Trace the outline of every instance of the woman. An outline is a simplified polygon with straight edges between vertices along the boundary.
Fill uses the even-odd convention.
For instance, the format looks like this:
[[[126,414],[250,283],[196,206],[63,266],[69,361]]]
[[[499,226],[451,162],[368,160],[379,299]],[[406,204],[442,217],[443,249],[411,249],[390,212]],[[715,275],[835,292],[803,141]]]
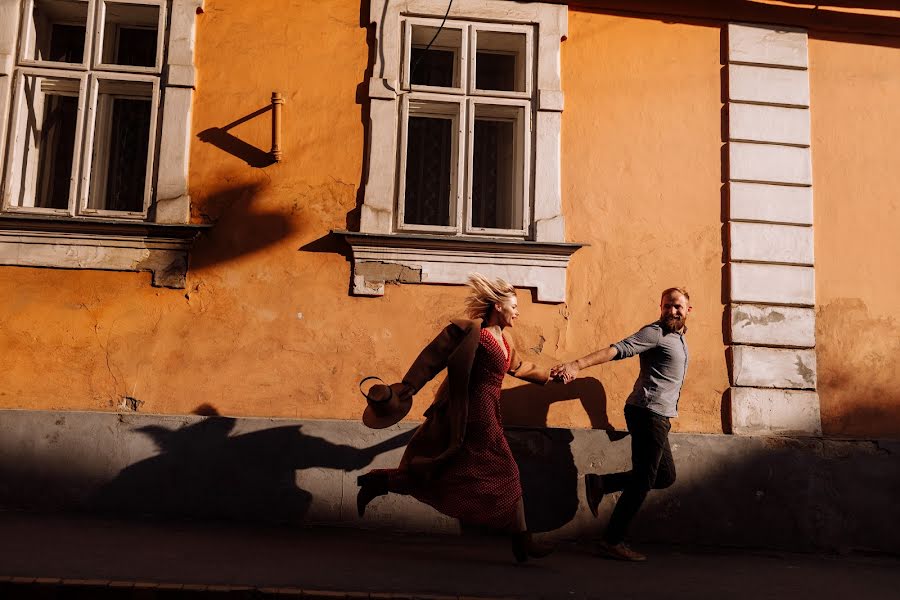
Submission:
[[[435,400],[425,413],[426,419],[409,443],[398,468],[374,470],[358,478],[357,508],[361,517],[368,503],[376,497],[391,492],[411,495],[450,516],[465,522],[511,531],[513,556],[520,562],[549,554],[552,548],[533,540],[526,526],[518,468],[505,438],[500,413],[501,384],[505,373],[542,385],[550,380],[550,372],[520,359],[504,332],[519,316],[515,288],[501,279],[493,281],[479,274],[472,274],[468,280],[473,292],[466,301],[469,320],[454,320],[421,353],[401,383],[371,391],[377,394],[396,393],[407,401],[444,368],[448,368],[448,376],[437,392]]]

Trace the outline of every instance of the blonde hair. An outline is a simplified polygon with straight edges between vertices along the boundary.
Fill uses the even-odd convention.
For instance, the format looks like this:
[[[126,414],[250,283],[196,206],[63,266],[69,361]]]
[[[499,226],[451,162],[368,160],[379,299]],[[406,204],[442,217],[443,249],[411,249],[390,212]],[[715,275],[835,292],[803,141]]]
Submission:
[[[686,288],[682,287],[672,287],[663,291],[661,295],[661,300],[673,293],[677,293],[685,297],[686,301],[687,299],[689,304],[690,300],[690,296]]]
[[[515,288],[507,282],[499,278],[492,280],[479,273],[471,273],[468,278],[468,284],[472,292],[465,302],[467,316],[474,320],[485,320],[492,310],[495,304],[500,304],[516,295]]]

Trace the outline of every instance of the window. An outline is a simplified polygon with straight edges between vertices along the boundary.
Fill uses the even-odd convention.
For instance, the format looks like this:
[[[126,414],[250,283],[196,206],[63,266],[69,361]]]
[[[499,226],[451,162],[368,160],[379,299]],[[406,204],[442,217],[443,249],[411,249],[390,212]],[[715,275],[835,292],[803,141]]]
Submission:
[[[15,76],[7,171],[4,183],[4,209],[8,211],[62,215],[146,219],[153,194],[153,176],[166,12],[165,0],[28,0],[24,6]]]
[[[375,27],[374,64],[369,84],[368,158],[359,232],[341,232],[353,251],[353,292],[358,295],[383,296],[386,283],[464,283],[471,271],[502,277],[517,286],[536,288],[538,301],[564,302],[568,259],[581,245],[565,243],[560,180],[560,137],[563,96],[560,86],[560,48],[567,31],[567,7],[559,4],[494,0],[371,0],[370,13]]]
[[[405,231],[523,237],[528,233],[531,151],[533,26],[504,26],[455,22],[414,18],[404,20],[403,90],[400,141],[400,170],[398,200],[398,230]]]
[[[0,265],[153,272],[153,285],[179,288],[184,286],[190,246],[204,225],[190,223],[190,200],[187,184],[192,99],[195,79],[194,56],[195,22],[204,0],[0,0],[0,240],[6,252],[0,254]]]

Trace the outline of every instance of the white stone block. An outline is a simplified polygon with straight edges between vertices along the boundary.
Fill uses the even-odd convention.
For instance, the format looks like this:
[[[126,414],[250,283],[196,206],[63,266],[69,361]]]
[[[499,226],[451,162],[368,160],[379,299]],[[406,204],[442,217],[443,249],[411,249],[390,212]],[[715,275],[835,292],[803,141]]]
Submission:
[[[777,26],[769,26],[731,23],[728,27],[728,54],[729,62],[735,62],[803,68],[808,67],[808,37],[806,32],[801,30],[781,28]]]
[[[814,259],[813,231],[811,227],[804,226],[757,223],[731,222],[729,226],[729,238],[730,260],[805,265],[813,265]]]
[[[167,223],[187,223],[190,218],[190,197],[188,193],[188,177],[190,153],[190,145],[192,141],[191,116],[193,89],[172,87],[165,90],[165,108],[162,114],[162,127],[159,146],[159,163],[157,189],[156,221]]]
[[[810,149],[790,146],[736,142],[729,142],[729,168],[730,180],[805,185],[812,185]]]
[[[729,100],[790,106],[809,107],[809,83],[807,71],[769,67],[754,66],[731,64],[728,71],[729,75]]]
[[[798,389],[816,389],[816,354],[814,349],[785,349],[736,345],[732,347],[733,362],[732,366],[733,386]]]
[[[809,109],[730,102],[729,107],[729,140],[738,140],[801,145],[810,146],[810,118]]]
[[[809,225],[813,225],[813,192],[811,187],[790,186],[740,182],[730,182],[729,187],[729,219],[734,220]]]
[[[730,288],[731,302],[763,303],[814,306],[815,302],[815,280],[813,267],[744,263],[730,263]]]
[[[732,433],[740,435],[764,435],[771,434],[794,435],[798,434],[821,435],[820,403],[817,392],[734,387],[730,389],[731,405],[731,419]]]
[[[737,344],[747,344],[773,346],[785,346],[811,348],[815,346],[815,312],[813,308],[770,306],[762,306],[747,304],[735,304],[730,306],[731,342]]]

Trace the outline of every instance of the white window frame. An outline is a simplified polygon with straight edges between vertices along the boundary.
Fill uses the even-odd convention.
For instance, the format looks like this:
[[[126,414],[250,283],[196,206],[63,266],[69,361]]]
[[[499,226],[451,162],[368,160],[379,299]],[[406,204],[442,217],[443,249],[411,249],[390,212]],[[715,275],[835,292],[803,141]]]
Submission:
[[[21,265],[63,268],[153,272],[153,285],[184,288],[190,246],[197,233],[208,226],[190,224],[190,197],[187,191],[191,137],[191,114],[195,76],[196,17],[203,9],[203,0],[112,0],[120,3],[159,6],[159,16],[155,66],[105,65],[97,60],[101,34],[96,14],[106,8],[102,0],[84,0],[88,8],[83,62],[35,61],[27,55],[34,34],[28,21],[33,13],[34,0],[0,0],[0,242],[6,249],[0,256],[0,265]],[[147,176],[143,212],[83,210],[89,189],[83,175],[92,158],[83,138],[88,134],[86,123],[95,119],[95,90],[100,80],[107,78],[140,81],[154,80],[153,118]],[[40,209],[18,206],[19,198],[11,199],[11,174],[14,169],[22,170],[16,127],[22,111],[22,93],[18,91],[23,72],[78,80],[80,100],[69,204],[66,210]],[[100,22],[105,29],[105,14]]]
[[[564,302],[568,259],[581,245],[566,242],[561,197],[560,140],[563,99],[560,76],[561,42],[567,35],[567,7],[563,4],[498,0],[424,0],[371,0],[369,13],[375,29],[374,51],[375,61],[369,83],[369,119],[365,187],[358,232],[342,232],[353,251],[353,294],[371,296],[383,296],[386,282],[463,284],[471,271],[502,277],[514,285],[536,288],[538,301]],[[422,93],[433,93],[445,98],[455,95],[465,100],[464,137],[470,137],[470,106],[480,102],[523,106],[530,103],[530,115],[520,148],[523,158],[523,229],[512,231],[472,227],[468,208],[452,232],[415,230],[403,225],[401,188],[405,185],[405,124],[410,111],[404,103]],[[473,62],[476,57],[471,34],[460,49],[460,89],[410,85],[408,70],[412,33],[410,24],[425,22],[430,26],[446,17],[445,27],[466,27],[477,32],[525,33],[527,46],[534,52],[527,67],[524,92],[473,91]],[[466,180],[458,206],[468,205],[472,199]],[[466,169],[470,169],[470,148],[465,148]]]
[[[151,73],[159,74],[161,72],[167,20],[167,2],[163,0],[92,0],[98,2],[94,46],[97,50],[93,54],[93,69],[118,72]],[[156,6],[158,10],[156,57],[154,66],[146,67],[131,65],[122,65],[102,62],[103,46],[104,37],[106,33],[106,10],[108,4],[126,4],[150,6]]]
[[[531,99],[533,95],[534,54],[535,50],[533,35],[534,28],[529,26],[473,23],[470,27],[469,45],[470,43],[468,72],[470,80],[468,84],[470,96],[482,96]],[[524,66],[524,91],[481,90],[477,88],[476,83],[477,38],[480,33],[509,33],[525,35],[525,52],[523,56]]]
[[[78,183],[76,174],[80,172],[81,153],[77,149],[81,147],[84,131],[84,119],[88,74],[83,72],[54,69],[39,69],[31,67],[18,69],[15,80],[15,102],[13,112],[12,126],[10,132],[10,150],[4,180],[8,193],[2,207],[4,212],[33,213],[55,215],[73,215],[74,198],[78,196]],[[27,134],[27,125],[22,122],[27,120],[28,109],[25,88],[25,80],[29,77],[37,77],[51,79],[65,79],[79,82],[78,104],[73,157],[67,208],[61,209],[33,207],[37,197],[31,197],[31,205],[16,206],[9,203],[12,194],[22,187],[22,178],[27,176],[21,168],[26,150],[23,139]],[[37,188],[37,182],[30,186],[35,195]]]
[[[412,64],[411,58],[413,45],[412,40],[412,30],[414,26],[423,26],[436,28],[440,25],[440,21],[436,22],[429,18],[408,17],[403,20],[403,28],[404,34],[401,85],[405,91],[432,92],[447,94],[464,94],[468,79],[467,71],[468,67],[468,47],[466,43],[466,33],[467,23],[448,20],[444,23],[444,29],[455,29],[460,31],[461,44],[459,49],[444,46],[432,45],[433,49],[450,50],[454,55],[454,79],[459,82],[459,86],[449,87],[434,86],[419,84],[412,84],[410,80]]]
[[[474,235],[496,237],[525,237],[529,234],[532,149],[531,139],[532,102],[533,25],[504,25],[449,21],[443,25],[460,31],[460,49],[454,52],[454,77],[458,74],[461,85],[457,87],[415,85],[410,82],[412,63],[412,30],[415,25],[437,29],[443,20],[409,17],[402,20],[404,35],[402,73],[404,89],[409,90],[401,96],[401,109],[397,174],[398,172],[395,231],[459,235]],[[411,114],[431,114],[424,105],[430,104],[458,104],[458,117],[451,120],[453,139],[451,153],[456,159],[451,166],[450,212],[448,227],[405,223],[408,124]],[[506,228],[472,227],[473,152],[475,105],[519,108],[523,114],[516,121],[514,191],[511,209],[518,217],[518,227]],[[522,35],[525,40],[524,52],[518,53],[524,69],[523,91],[478,90],[475,85],[477,36],[479,32],[488,33],[511,33]],[[410,102],[421,104],[422,108],[411,113]]]
[[[134,218],[145,219],[151,202],[153,191],[152,178],[154,170],[159,92],[160,87],[159,78],[136,74],[96,72],[90,76],[90,88],[87,106],[88,113],[86,123],[91,126],[84,128],[85,134],[80,183],[80,189],[78,210],[79,214],[120,218]],[[141,211],[117,211],[89,208],[90,200],[97,192],[97,188],[91,186],[90,176],[97,149],[95,145],[98,128],[103,134],[110,125],[111,113],[104,122],[98,125],[98,106],[100,81],[129,82],[149,83],[152,87],[150,99],[150,128],[143,200]],[[109,157],[104,150],[99,158]],[[128,94],[119,94],[120,98]]]
[[[472,226],[473,200],[473,182],[471,176],[466,178],[465,214],[463,233],[492,237],[518,236],[524,238],[529,232],[529,219],[531,212],[531,140],[532,103],[528,100],[488,97],[470,97],[467,102],[468,128],[467,140],[474,141],[475,105],[498,108],[503,107],[513,107],[519,109],[519,118],[516,119],[514,151],[516,156],[516,164],[522,168],[514,174],[513,202],[518,203],[511,208],[518,213],[521,226],[517,228],[505,229],[477,227]],[[470,174],[474,173],[474,144],[468,143],[466,155],[466,173]]]
[[[87,70],[91,62],[93,36],[91,34],[91,23],[94,19],[97,0],[82,0],[87,6],[87,17],[85,23],[85,35],[83,59],[81,63],[68,63],[55,61],[31,59],[27,57],[27,52],[37,41],[33,39],[34,33],[33,27],[28,26],[34,11],[35,0],[24,0],[23,4],[21,38],[19,49],[18,64],[23,67],[30,67]]]
[[[434,232],[452,234],[458,232],[462,218],[462,196],[464,188],[464,169],[458,168],[463,164],[465,153],[463,130],[465,125],[465,99],[460,96],[416,92],[403,96],[401,103],[402,119],[401,117],[400,150],[398,157],[400,163],[398,167],[399,179],[398,184],[397,229],[401,231],[420,232]],[[436,226],[405,223],[405,181],[409,116],[419,115],[440,118],[448,118],[451,122],[451,132],[453,139],[450,155],[456,159],[451,162],[450,216],[450,226]],[[457,107],[453,111],[438,108],[442,105]]]

